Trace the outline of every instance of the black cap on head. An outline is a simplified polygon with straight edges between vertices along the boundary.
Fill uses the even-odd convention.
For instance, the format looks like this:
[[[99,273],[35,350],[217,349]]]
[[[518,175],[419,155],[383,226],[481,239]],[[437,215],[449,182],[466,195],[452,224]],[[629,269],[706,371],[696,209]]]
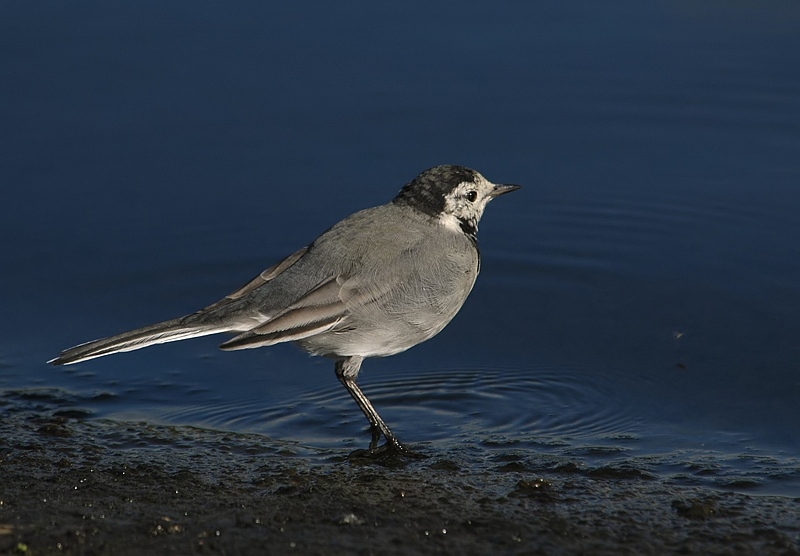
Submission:
[[[473,182],[476,178],[476,172],[466,167],[454,165],[440,165],[424,171],[403,187],[393,201],[397,204],[409,205],[429,215],[436,216],[444,210],[445,196],[449,193],[459,184],[463,182]]]

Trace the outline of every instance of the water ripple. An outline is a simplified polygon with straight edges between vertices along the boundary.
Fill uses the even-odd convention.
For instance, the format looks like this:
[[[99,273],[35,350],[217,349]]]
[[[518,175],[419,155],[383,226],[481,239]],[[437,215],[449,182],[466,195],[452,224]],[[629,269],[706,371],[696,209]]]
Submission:
[[[589,371],[569,369],[473,369],[388,377],[364,380],[362,388],[384,418],[403,436],[419,441],[478,435],[484,437],[531,434],[547,437],[587,438],[629,434],[638,426],[635,412],[623,404],[613,389],[594,379]],[[361,434],[367,423],[344,389],[338,383],[306,391],[281,406],[265,407],[263,401],[255,398],[233,402],[219,401],[209,405],[173,408],[160,414],[160,418],[172,422],[189,422],[234,430],[263,432],[275,437],[312,438],[338,442],[344,437]]]

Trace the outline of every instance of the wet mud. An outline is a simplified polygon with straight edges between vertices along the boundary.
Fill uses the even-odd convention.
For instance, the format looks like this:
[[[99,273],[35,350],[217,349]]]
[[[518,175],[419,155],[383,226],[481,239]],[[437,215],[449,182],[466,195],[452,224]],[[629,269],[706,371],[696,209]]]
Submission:
[[[0,554],[286,554],[397,554],[420,553],[467,554],[800,554],[800,499],[746,494],[705,487],[675,485],[632,461],[593,467],[581,459],[547,458],[511,448],[490,452],[471,449],[439,449],[434,445],[419,446],[428,458],[374,460],[347,457],[347,451],[318,451],[257,435],[225,433],[200,429],[83,418],[82,412],[15,397],[2,399],[0,410]]]

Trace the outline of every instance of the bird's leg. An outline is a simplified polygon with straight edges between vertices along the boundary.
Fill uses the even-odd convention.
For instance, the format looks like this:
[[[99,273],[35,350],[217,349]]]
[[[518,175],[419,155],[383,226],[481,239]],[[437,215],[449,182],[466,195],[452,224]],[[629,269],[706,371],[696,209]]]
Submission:
[[[364,357],[354,356],[349,358],[337,359],[335,366],[336,376],[357,403],[369,422],[372,437],[369,449],[371,453],[376,452],[381,433],[386,439],[388,449],[410,454],[414,453],[404,447],[397,439],[379,415],[367,398],[356,384],[355,380]]]

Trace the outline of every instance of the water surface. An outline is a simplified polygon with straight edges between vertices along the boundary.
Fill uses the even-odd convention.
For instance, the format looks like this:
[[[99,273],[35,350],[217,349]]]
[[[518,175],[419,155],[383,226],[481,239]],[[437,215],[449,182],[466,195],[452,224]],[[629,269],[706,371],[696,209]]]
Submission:
[[[366,362],[359,382],[400,438],[414,445],[474,446],[476,459],[490,457],[496,445],[594,460],[635,459],[681,483],[793,495],[800,493],[800,190],[800,130],[799,9],[793,4],[590,3],[368,6],[357,3],[283,6],[143,2],[135,5],[20,3],[0,7],[1,115],[0,154],[2,269],[0,273],[0,387],[9,399],[44,400],[71,418],[109,418],[253,432],[314,447],[350,450],[367,442],[363,418],[334,377],[331,362],[310,358],[290,346],[223,354],[215,349],[222,337],[205,338],[53,369],[43,363],[71,345],[196,310],[224,295],[354,210],[387,201],[420,170],[439,163],[468,164],[494,181],[520,183],[523,189],[490,205],[481,226],[482,273],[463,311],[438,337],[402,355]]]

